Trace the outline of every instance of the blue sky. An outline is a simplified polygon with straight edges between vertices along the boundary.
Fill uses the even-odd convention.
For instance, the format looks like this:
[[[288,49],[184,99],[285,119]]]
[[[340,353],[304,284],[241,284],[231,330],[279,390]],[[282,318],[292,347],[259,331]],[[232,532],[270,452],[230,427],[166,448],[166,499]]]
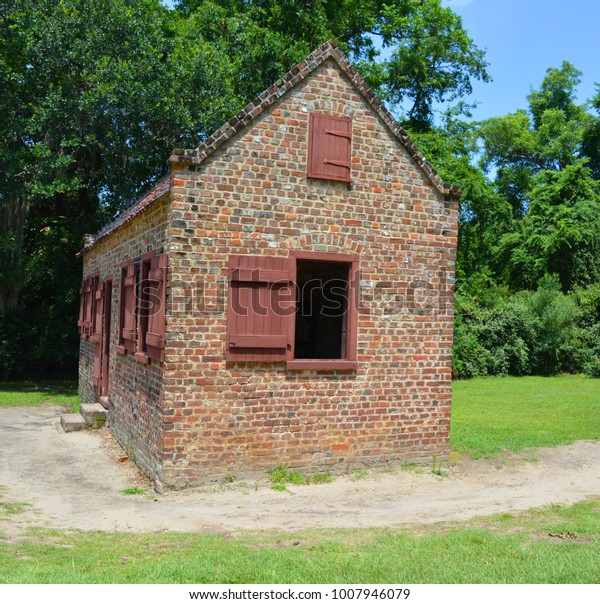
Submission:
[[[600,0],[445,0],[444,4],[451,7],[462,17],[465,28],[478,47],[485,50],[493,82],[486,84],[476,83],[471,100],[480,103],[473,117],[479,119],[503,115],[528,106],[526,97],[532,88],[539,88],[548,67],[560,67],[563,60],[567,60],[583,73],[579,97],[581,103],[595,94],[595,82],[600,83]]]

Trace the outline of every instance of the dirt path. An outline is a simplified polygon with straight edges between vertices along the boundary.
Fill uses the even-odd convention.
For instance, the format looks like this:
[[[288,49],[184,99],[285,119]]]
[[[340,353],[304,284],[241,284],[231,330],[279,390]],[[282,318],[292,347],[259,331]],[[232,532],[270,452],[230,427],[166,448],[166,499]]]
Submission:
[[[264,484],[240,485],[234,484],[156,495],[151,491],[144,495],[123,495],[120,490],[137,485],[148,486],[133,464],[115,461],[122,453],[107,433],[83,432],[64,434],[58,423],[60,407],[0,408],[0,498],[4,502],[24,502],[32,505],[21,514],[0,514],[0,533],[20,532],[28,526],[145,532],[166,530],[208,532],[230,532],[239,529],[301,529],[311,527],[389,527],[404,523],[427,523],[444,520],[463,520],[479,515],[521,510],[551,503],[569,504],[600,493],[600,441],[581,441],[572,445],[536,450],[536,463],[506,459],[501,466],[490,460],[463,460],[448,468],[448,477],[442,478],[427,471],[370,471],[365,478],[341,477],[328,484],[293,487],[278,493]]]

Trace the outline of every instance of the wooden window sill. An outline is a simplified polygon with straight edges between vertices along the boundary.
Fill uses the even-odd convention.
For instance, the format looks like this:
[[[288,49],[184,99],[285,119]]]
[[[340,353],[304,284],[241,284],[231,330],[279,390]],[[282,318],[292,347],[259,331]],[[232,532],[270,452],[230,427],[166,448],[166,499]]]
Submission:
[[[135,361],[136,360],[144,364],[149,364],[150,362],[150,357],[149,357],[144,353],[143,353],[138,352],[134,354]]]
[[[355,370],[357,366],[357,362],[343,359],[336,360],[316,359],[298,359],[296,360],[288,361],[286,365],[288,370]]]
[[[127,351],[125,347],[121,345],[117,345],[114,349],[116,353],[124,355],[127,354]]]

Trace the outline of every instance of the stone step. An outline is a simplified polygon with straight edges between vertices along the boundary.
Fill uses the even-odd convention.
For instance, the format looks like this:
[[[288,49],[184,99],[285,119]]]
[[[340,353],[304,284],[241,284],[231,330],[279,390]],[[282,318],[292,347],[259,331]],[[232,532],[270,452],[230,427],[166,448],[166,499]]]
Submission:
[[[103,427],[107,418],[107,411],[100,403],[83,403],[80,407],[80,412],[89,428],[96,429]]]
[[[62,413],[60,420],[64,432],[70,432],[82,430],[86,429],[87,425],[85,420],[83,416],[79,413]]]

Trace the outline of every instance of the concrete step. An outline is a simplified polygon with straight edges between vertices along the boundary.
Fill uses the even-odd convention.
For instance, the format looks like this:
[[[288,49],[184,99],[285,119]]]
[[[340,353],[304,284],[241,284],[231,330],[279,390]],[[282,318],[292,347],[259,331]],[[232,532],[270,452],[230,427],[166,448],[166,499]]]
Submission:
[[[103,427],[107,418],[107,411],[101,404],[97,403],[87,404],[85,403],[80,405],[80,412],[89,428],[96,429]]]
[[[60,420],[64,432],[70,432],[82,430],[86,429],[87,426],[84,418],[81,414],[77,413],[62,413]]]

